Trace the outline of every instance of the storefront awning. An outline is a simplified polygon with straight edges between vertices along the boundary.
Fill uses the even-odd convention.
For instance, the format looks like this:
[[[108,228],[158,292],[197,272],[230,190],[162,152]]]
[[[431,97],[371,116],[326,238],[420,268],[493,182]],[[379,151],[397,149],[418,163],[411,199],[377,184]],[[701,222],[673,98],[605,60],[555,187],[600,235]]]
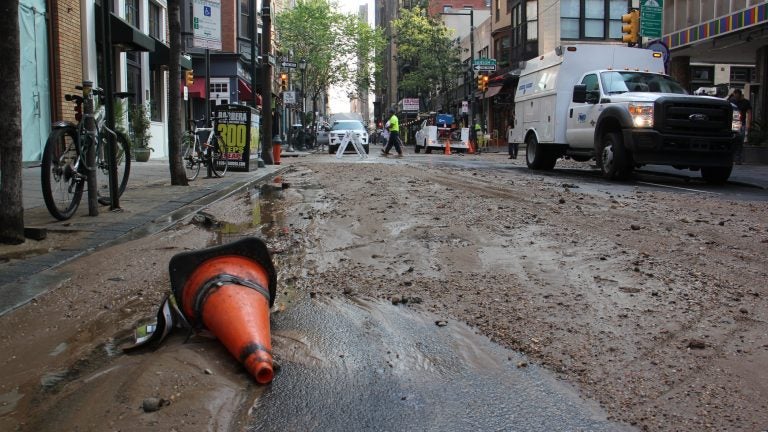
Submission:
[[[238,100],[241,102],[249,102],[253,100],[253,95],[252,91],[251,86],[242,79],[238,77],[238,87],[239,95]],[[256,105],[261,106],[262,104],[262,99],[260,95],[256,95]]]
[[[205,81],[205,77],[195,77],[193,84],[188,89],[188,94],[190,98],[194,98],[205,99],[206,97]]]
[[[483,98],[490,98],[496,95],[500,92],[503,87],[504,86],[498,85],[500,86],[489,87],[487,91],[483,94]]]
[[[136,28],[113,13],[110,13],[110,17],[112,40],[113,45],[118,47],[122,51],[146,51],[150,52],[154,51],[155,47],[153,39]]]
[[[150,69],[158,69],[163,68],[167,69],[170,57],[170,47],[159,40],[152,37],[151,38],[154,44],[154,51],[150,53],[149,57],[150,61]],[[192,70],[192,63],[191,59],[184,56],[185,55],[179,55],[179,63],[182,70]]]

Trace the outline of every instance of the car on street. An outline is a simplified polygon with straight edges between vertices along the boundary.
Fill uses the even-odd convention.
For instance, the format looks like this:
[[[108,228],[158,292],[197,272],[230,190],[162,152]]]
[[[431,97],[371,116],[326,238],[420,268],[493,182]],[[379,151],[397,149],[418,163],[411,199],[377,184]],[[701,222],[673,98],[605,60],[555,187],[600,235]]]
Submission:
[[[330,126],[326,123],[318,123],[316,130],[316,142],[317,146],[324,146],[329,144],[329,136]]]
[[[361,121],[357,120],[340,119],[334,121],[330,128],[329,135],[329,154],[334,154],[338,149],[346,133],[350,131],[359,136],[360,141],[366,153],[369,153],[369,138],[367,130]],[[345,151],[348,152],[355,152],[354,146],[348,145]]]

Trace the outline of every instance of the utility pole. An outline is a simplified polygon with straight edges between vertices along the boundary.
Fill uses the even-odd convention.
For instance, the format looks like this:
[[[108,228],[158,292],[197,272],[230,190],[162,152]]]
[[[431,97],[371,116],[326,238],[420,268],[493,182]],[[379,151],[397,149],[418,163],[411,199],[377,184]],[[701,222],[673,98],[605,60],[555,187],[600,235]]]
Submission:
[[[263,105],[262,158],[265,164],[273,165],[274,161],[272,155],[272,94],[272,69],[270,61],[271,35],[271,11],[270,0],[266,0],[263,5],[261,11],[263,27],[261,52],[262,70]]]

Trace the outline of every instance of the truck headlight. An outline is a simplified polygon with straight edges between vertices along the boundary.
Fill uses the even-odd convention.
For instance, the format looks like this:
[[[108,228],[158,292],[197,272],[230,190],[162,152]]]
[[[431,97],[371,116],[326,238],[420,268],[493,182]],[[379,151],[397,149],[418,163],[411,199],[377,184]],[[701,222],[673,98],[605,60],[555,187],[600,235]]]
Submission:
[[[653,113],[654,107],[653,103],[630,103],[628,107],[631,116],[633,120],[634,127],[641,128],[653,128]]]
[[[732,131],[737,132],[741,132],[741,116],[740,111],[736,110],[733,110],[732,119]]]

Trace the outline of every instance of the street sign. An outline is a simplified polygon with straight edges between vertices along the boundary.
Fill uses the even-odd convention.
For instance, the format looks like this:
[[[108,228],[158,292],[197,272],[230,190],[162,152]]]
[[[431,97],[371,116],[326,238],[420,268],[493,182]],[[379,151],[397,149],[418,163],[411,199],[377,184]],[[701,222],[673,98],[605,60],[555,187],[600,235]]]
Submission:
[[[201,48],[206,48],[216,50],[221,50],[222,46],[221,37],[221,4],[220,0],[194,0],[193,5],[193,46]]]
[[[663,0],[641,0],[640,11],[640,35],[644,37],[653,38],[661,38],[662,32]]]
[[[402,100],[402,107],[403,111],[414,112],[418,112],[419,108],[419,99],[417,98],[405,98],[403,99]]]
[[[491,65],[480,65],[476,64],[472,67],[475,72],[484,71],[494,71],[496,70],[496,66],[495,64]]]
[[[473,59],[472,64],[473,62],[473,69],[475,72],[484,71],[496,71],[496,59],[488,58],[479,58],[477,59]]]
[[[281,63],[281,67],[286,68],[297,68],[297,62],[283,61]]]
[[[283,94],[283,100],[284,104],[295,104],[296,102],[296,95],[294,91],[284,91]]]

